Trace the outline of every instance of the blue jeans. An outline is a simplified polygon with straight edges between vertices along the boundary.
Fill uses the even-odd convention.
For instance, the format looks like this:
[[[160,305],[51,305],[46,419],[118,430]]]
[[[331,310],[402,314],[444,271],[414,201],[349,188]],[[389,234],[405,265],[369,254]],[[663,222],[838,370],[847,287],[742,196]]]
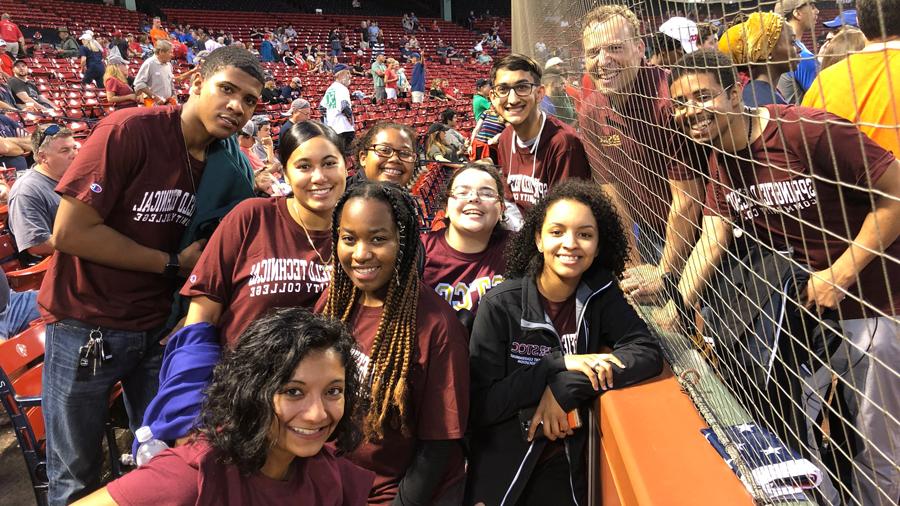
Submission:
[[[36,301],[38,291],[30,290],[31,291],[20,292],[10,291],[10,298],[6,309],[0,313],[0,340],[15,336],[23,330],[27,328],[30,322],[40,317]]]
[[[160,345],[158,331],[128,331],[100,328],[107,353],[112,353],[112,358],[97,366],[96,373],[77,379],[79,347],[87,343],[91,331],[98,328],[75,320],[64,320],[47,326],[45,361],[43,376],[43,407],[47,441],[47,470],[49,481],[49,505],[65,505],[101,487],[100,474],[103,459],[101,445],[109,410],[109,391],[119,381],[123,383],[125,405],[133,432],[140,426],[144,411],[158,390],[158,378],[164,347]]]

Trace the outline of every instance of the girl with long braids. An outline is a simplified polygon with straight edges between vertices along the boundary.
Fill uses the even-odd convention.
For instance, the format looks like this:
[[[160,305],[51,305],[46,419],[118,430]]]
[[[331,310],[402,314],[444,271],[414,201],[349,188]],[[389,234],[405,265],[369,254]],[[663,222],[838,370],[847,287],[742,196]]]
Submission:
[[[585,503],[587,477],[584,462],[587,432],[578,421],[587,419],[587,408],[605,389],[622,388],[658,374],[663,366],[659,346],[617,285],[627,257],[627,241],[621,222],[608,198],[595,184],[571,179],[552,188],[547,196],[526,212],[524,226],[509,244],[507,271],[509,279],[487,293],[480,303],[471,336],[472,410],[466,504],[511,505],[568,505]]]
[[[334,274],[331,284],[316,307],[326,315],[347,323],[362,352],[358,358],[362,366],[368,409],[363,417],[364,445],[349,456],[355,463],[376,473],[375,483],[369,498],[369,505],[405,504],[449,505],[461,503],[464,473],[461,440],[465,432],[468,413],[469,378],[465,331],[446,302],[420,281],[416,268],[420,252],[414,203],[406,192],[393,184],[367,181],[355,185],[339,200],[334,213],[332,239],[335,243]]]
[[[331,128],[315,121],[304,121],[281,133],[279,153],[285,176],[293,191],[292,197],[279,196],[266,199],[250,199],[241,203],[225,217],[213,235],[181,292],[183,296],[192,297],[185,324],[206,322],[218,327],[222,342],[232,346],[243,329],[256,317],[274,307],[312,307],[329,281],[329,263],[332,252],[331,219],[335,205],[345,189],[347,172],[342,151],[342,140]]]
[[[502,180],[498,171],[491,165],[471,163],[456,170],[448,180],[444,195],[447,228],[423,234],[421,238],[425,253],[423,281],[445,299],[455,311],[468,310],[474,314],[480,299],[485,292],[503,281],[506,264],[504,252],[510,233],[501,224],[504,209]]]

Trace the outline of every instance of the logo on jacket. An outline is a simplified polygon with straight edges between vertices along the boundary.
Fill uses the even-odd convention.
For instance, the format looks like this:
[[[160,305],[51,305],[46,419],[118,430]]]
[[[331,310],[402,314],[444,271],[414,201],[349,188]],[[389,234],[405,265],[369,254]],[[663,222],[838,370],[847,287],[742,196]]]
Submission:
[[[550,353],[552,349],[550,346],[527,343],[522,343],[514,341],[510,344],[510,357],[521,365],[534,365],[545,355]]]
[[[102,186],[100,184],[96,183],[92,183],[89,188],[93,192],[98,194],[102,192],[103,190]]]

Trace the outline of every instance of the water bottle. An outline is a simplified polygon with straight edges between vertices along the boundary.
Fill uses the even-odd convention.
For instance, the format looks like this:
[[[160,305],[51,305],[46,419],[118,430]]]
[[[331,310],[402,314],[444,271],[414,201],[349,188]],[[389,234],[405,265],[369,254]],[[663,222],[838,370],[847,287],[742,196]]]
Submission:
[[[165,442],[154,438],[150,426],[142,426],[135,433],[140,444],[135,455],[135,461],[138,467],[144,466],[151,461],[154,456],[169,448]]]

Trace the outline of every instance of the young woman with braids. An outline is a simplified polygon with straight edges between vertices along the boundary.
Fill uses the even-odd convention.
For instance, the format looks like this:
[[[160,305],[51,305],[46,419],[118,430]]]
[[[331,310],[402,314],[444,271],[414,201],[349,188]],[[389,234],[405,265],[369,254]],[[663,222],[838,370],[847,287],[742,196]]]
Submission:
[[[416,148],[416,133],[411,127],[391,122],[380,122],[371,127],[364,136],[357,140],[351,152],[355,153],[358,162],[357,171],[348,181],[348,188],[361,181],[369,180],[374,181],[381,181],[393,183],[403,188],[407,188],[415,174],[416,163],[418,159]]]
[[[588,429],[578,427],[576,415],[587,421],[586,407],[604,390],[625,387],[660,373],[662,362],[659,346],[617,285],[627,257],[627,241],[620,220],[608,198],[595,184],[571,179],[552,188],[547,196],[527,211],[523,228],[511,241],[508,251],[507,280],[487,293],[478,308],[470,343],[472,394],[469,461],[466,504],[555,505],[584,504],[587,477],[584,462]]]
[[[281,135],[279,154],[285,176],[293,191],[293,196],[245,200],[228,214],[216,230],[181,293],[192,298],[185,324],[209,322],[219,329],[222,342],[232,345],[249,322],[272,307],[312,307],[329,281],[329,263],[332,252],[331,219],[335,205],[345,190],[347,172],[342,151],[342,139],[330,128],[312,120],[295,124]]]
[[[342,325],[301,308],[283,308],[272,312],[250,324],[235,348],[228,351],[215,368],[198,426],[186,444],[164,451],[145,464],[76,504],[80,506],[142,505],[157,506],[248,504],[282,505],[305,504],[320,506],[364,506],[374,475],[335,454],[353,451],[361,441],[354,415],[359,408],[357,367],[353,357],[355,343]],[[325,446],[326,441],[333,441],[334,448]]]
[[[369,498],[370,505],[448,505],[461,503],[464,474],[461,440],[465,432],[468,413],[469,378],[465,331],[448,305],[428,287],[421,283],[415,267],[420,252],[414,203],[406,192],[393,184],[367,181],[356,184],[344,195],[335,208],[333,230],[336,252],[333,258],[334,275],[331,284],[316,307],[326,315],[347,323],[362,352],[358,357],[367,387],[363,390],[369,402],[363,425],[366,443],[349,457],[356,463],[376,473],[375,483]]]
[[[445,194],[446,228],[421,235],[425,256],[425,263],[422,279],[449,303],[455,311],[467,310],[474,314],[480,299],[485,292],[503,281],[506,268],[504,252],[510,233],[500,224],[504,209],[502,180],[498,171],[491,165],[470,163],[455,171],[448,180]]]

